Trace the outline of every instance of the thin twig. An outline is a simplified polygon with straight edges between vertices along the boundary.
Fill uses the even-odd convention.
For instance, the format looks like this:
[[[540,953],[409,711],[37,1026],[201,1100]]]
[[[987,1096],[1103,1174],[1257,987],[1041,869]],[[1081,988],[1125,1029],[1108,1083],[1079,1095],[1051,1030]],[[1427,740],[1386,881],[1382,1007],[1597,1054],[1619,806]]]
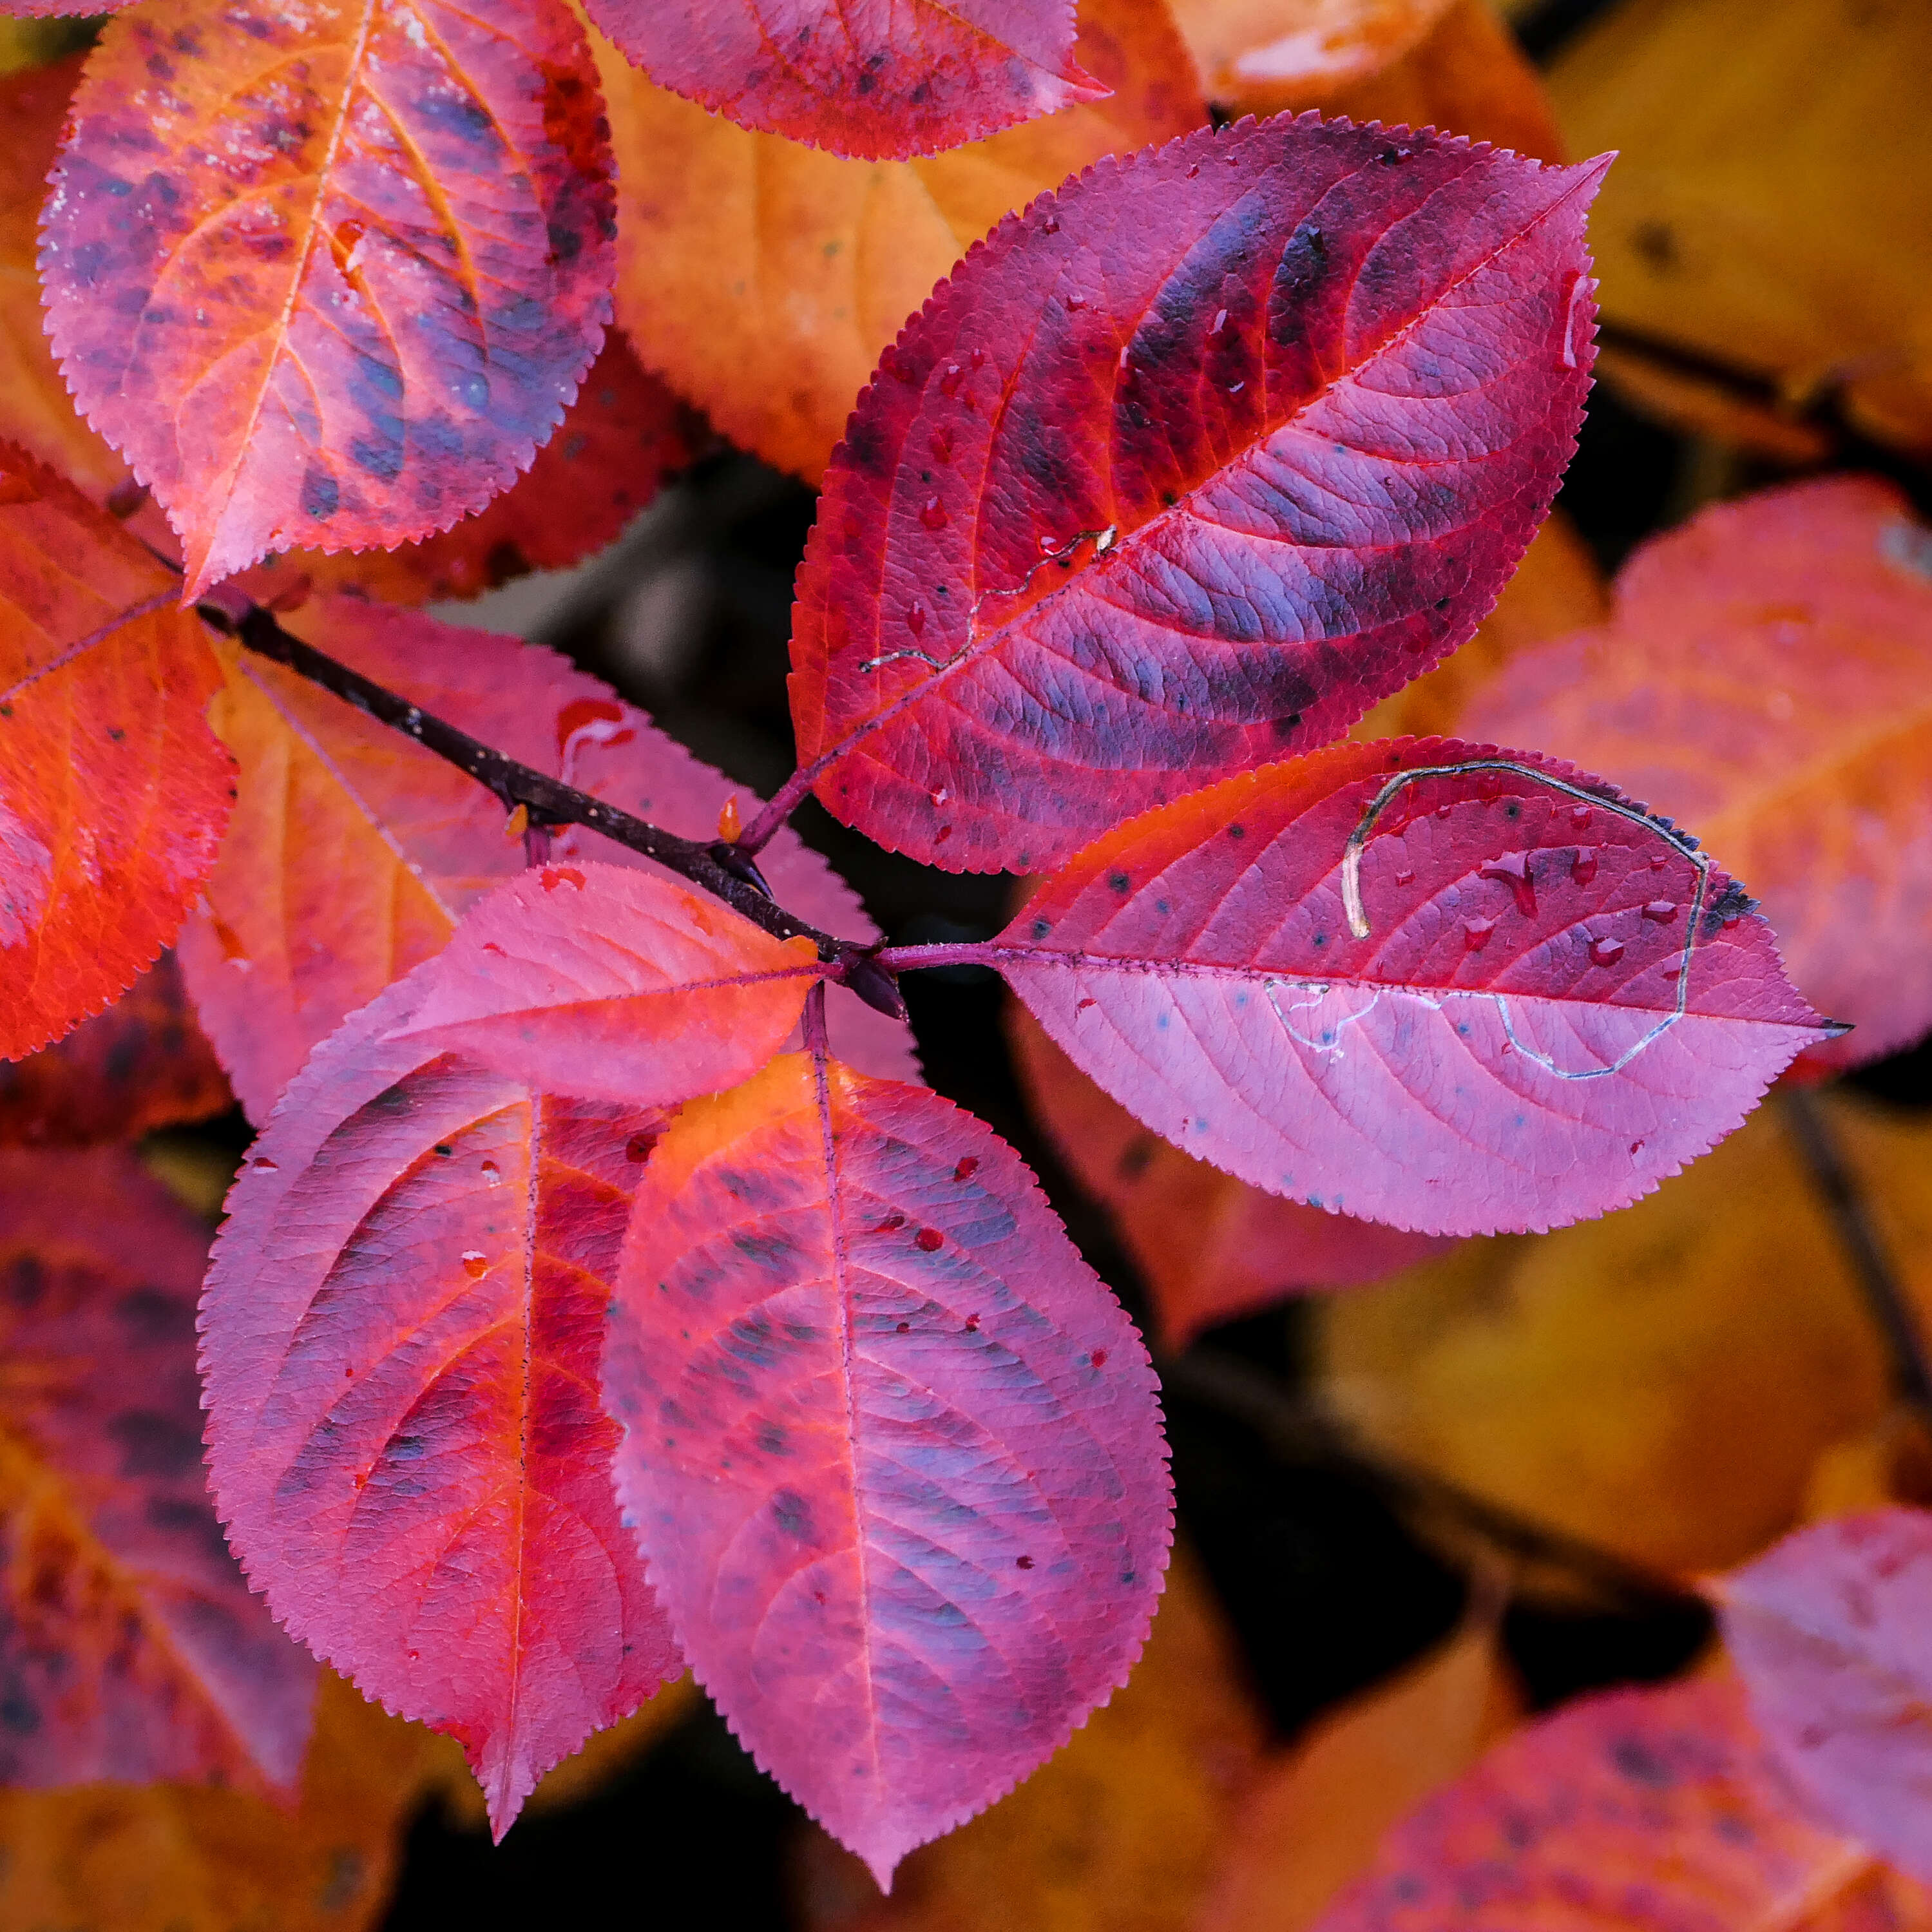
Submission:
[[[811,777],[802,767],[794,771],[770,800],[764,803],[744,829],[738,843],[746,854],[753,855],[761,850],[806,798],[811,789]]]
[[[1815,1186],[1827,1210],[1870,1312],[1886,1341],[1895,1395],[1928,1422],[1932,1422],[1932,1358],[1856,1176],[1846,1162],[1830,1121],[1813,1092],[1796,1087],[1785,1089],[1781,1096],[1783,1109]]]
[[[491,791],[509,812],[522,806],[533,829],[580,824],[664,866],[778,938],[806,938],[841,980],[871,1004],[902,1018],[904,1011],[891,974],[874,964],[868,943],[837,938],[787,912],[771,898],[754,864],[723,839],[708,844],[682,838],[520,763],[292,635],[266,608],[225,592],[198,606],[204,619],[237,638],[247,649],[285,667],[442,758]]]
[[[1366,1450],[1334,1415],[1297,1400],[1274,1378],[1224,1351],[1198,1346],[1156,1362],[1162,1384],[1246,1423],[1278,1454],[1292,1460],[1346,1467],[1400,1510],[1453,1522],[1496,1550],[1583,1582],[1612,1601],[1646,1608],[1702,1606],[1702,1598],[1676,1579],[1501,1506],[1424,1470]]]

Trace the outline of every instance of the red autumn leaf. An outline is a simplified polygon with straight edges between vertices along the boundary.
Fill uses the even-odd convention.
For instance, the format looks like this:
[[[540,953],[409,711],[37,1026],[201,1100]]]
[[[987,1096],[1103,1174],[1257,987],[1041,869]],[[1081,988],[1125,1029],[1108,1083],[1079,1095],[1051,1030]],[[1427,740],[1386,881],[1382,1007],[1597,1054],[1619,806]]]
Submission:
[[[204,1480],[194,1307],[208,1247],[206,1231],[126,1152],[103,1149],[83,1153],[0,1151],[0,1785],[34,1786],[170,1779],[289,1785],[297,1776],[308,1732],[316,1675],[311,1661],[277,1630],[222,1548]]]
[[[31,19],[110,14],[134,3],[134,0],[0,0],[0,14]]]
[[[1160,1339],[1170,1347],[1182,1346],[1207,1327],[1262,1310],[1296,1293],[1371,1283],[1442,1252],[1450,1243],[1278,1197],[1182,1151],[1148,1130],[1073,1065],[1023,1006],[1010,1010],[1007,1032],[1022,1087],[1054,1150],[1081,1185],[1109,1209],[1121,1240],[1144,1277],[1154,1304]]]
[[[830,810],[890,848],[954,869],[1044,869],[1121,818],[1234,770],[1321,744],[1470,635],[1526,548],[1574,444],[1594,346],[1583,214],[1606,164],[1556,169],[1435,134],[1396,134],[1306,118],[1196,134],[1095,169],[1002,225],[938,292],[885,356],[834,458],[798,584],[791,698],[803,773]]]
[[[348,589],[403,606],[474,596],[530,571],[566,568],[612,542],[633,516],[653,500],[664,475],[692,460],[692,416],[638,360],[623,337],[613,331],[555,435],[539,449],[527,473],[478,512],[438,536],[393,550],[341,554],[296,550],[248,574],[243,586],[260,602],[274,602],[306,579],[314,589]]]
[[[232,1105],[228,1085],[210,1046],[199,1028],[172,955],[165,953],[117,1002],[57,1042],[20,1062],[0,1063],[0,1144],[76,1144],[137,1138],[156,1128],[205,1118]]]
[[[1932,1882],[1932,1516],[1917,1510],[1892,1509],[1826,1521],[1800,1530],[1718,1586],[1726,1643],[1748,1688],[1753,1715],[1786,1773],[1834,1828],[1857,1837],[1918,1878]]]
[[[620,1492],[686,1658],[758,1761],[886,1882],[900,1856],[990,1804],[1034,1768],[1124,1680],[1146,1635],[1169,1545],[1168,1485],[1150,1365],[1132,1326],[1073,1248],[1018,1156],[988,1128],[925,1089],[876,1081],[803,1053],[781,1059],[741,1089],[684,1109],[646,1168],[621,1263],[604,1366],[607,1402],[627,1431],[616,1462]]]
[[[236,1552],[290,1630],[390,1708],[458,1736],[476,1772],[500,1838],[542,1772],[632,1708],[680,1664],[611,1496],[609,1459],[617,1435],[596,1399],[603,1316],[633,1188],[669,1108],[755,1070],[793,1027],[818,965],[808,941],[778,942],[730,912],[642,873],[586,862],[535,868],[478,903],[441,955],[388,990],[318,1049],[284,1099],[231,1193],[202,1310],[212,1484]]]
[[[172,939],[214,861],[234,796],[231,764],[203,716],[220,676],[199,619],[176,609],[178,580],[76,490],[11,446],[0,443],[0,1057],[17,1058],[44,1046],[119,995]]]
[[[613,197],[596,73],[579,27],[557,0],[493,0],[487,24],[444,0],[325,0],[298,10],[268,0],[151,0],[109,25],[86,67],[44,220],[41,260],[51,337],[79,406],[152,488],[184,542],[190,596],[276,549],[387,547],[441,531],[509,484],[556,424],[601,343],[614,270]]]
[[[523,868],[522,842],[505,837],[502,808],[484,788],[410,740],[274,663],[224,643],[228,683],[213,716],[242,768],[242,799],[200,914],[182,931],[181,960],[198,1009],[245,1108],[262,1122],[311,1048],[353,1011],[443,946],[457,920],[480,892]],[[685,836],[716,837],[720,808],[736,789],[592,678],[542,648],[340,597],[311,601],[284,621],[313,644],[523,762],[582,787]],[[760,854],[760,865],[781,899],[802,916],[844,938],[876,937],[853,892],[789,831]],[[829,1022],[844,1049],[874,1072],[916,1076],[908,1029],[832,988]],[[592,834],[571,829],[555,836],[554,853],[656,870],[650,862]]]
[[[1628,1204],[1730,1131],[1822,1023],[1783,978],[1770,932],[1742,891],[1680,835],[1599,781],[1554,760],[1434,739],[1347,746],[1232,779],[1134,820],[1090,846],[1052,878],[986,952],[1058,1043],[1100,1085],[1174,1144],[1268,1190],[1429,1234],[1540,1229]]]
[[[585,0],[592,21],[656,82],[748,128],[785,136],[848,157],[902,159],[952,148],[1108,92],[1076,63],[1074,0],[881,0],[856,8],[836,0],[700,0],[668,7],[658,0]]]
[[[1607,774],[1657,809],[1694,822],[1714,852],[1760,892],[1792,979],[1809,999],[1857,1029],[1807,1058],[1841,1068],[1895,1051],[1932,1028],[1932,536],[1894,488],[1875,479],[1844,476],[1718,506],[1642,548],[1620,574],[1608,624],[1514,659],[1507,676],[1478,693],[1465,724],[1471,733],[1542,745]]]
[[[1323,1932],[1605,1932],[1612,1927],[1668,1932],[1899,1932],[1932,1924],[1932,1900],[1859,1847],[1801,1818],[1751,1727],[1736,1680],[1726,1676],[1588,1698],[1515,1735],[1457,1783],[1418,1809],[1384,1839],[1371,1871],[1318,1922]]]

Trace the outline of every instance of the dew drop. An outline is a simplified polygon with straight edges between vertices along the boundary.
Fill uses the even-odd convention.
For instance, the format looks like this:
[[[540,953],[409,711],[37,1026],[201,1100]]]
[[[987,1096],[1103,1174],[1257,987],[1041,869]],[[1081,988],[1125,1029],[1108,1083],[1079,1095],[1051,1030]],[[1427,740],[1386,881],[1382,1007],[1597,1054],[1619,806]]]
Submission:
[[[935,806],[941,806],[946,802],[950,795],[949,788],[941,787],[930,792],[928,795],[930,802]]]
[[[269,1172],[278,1171],[279,1164],[273,1160],[266,1156],[259,1156],[253,1158],[249,1163],[251,1168],[256,1171]]]
[[[1592,939],[1588,945],[1588,956],[1592,964],[1600,968],[1607,968],[1614,964],[1622,957],[1626,949],[1623,943],[1613,938],[1604,937]]]
[[[940,497],[934,494],[926,500],[920,513],[920,520],[928,530],[937,531],[946,526],[949,520],[948,514]]]
[[[1528,854],[1519,852],[1505,854],[1480,868],[1480,878],[1508,884],[1519,911],[1525,917],[1534,917],[1537,909],[1534,883]]]
[[[969,359],[970,366],[976,371],[985,367],[987,361],[986,354],[983,349],[976,348],[971,352]]]
[[[1035,1561],[1031,1556],[1022,1555],[1016,1558],[1016,1567],[1024,1570],[1030,1570],[1035,1567]]]
[[[650,1133],[640,1132],[629,1137],[626,1147],[626,1159],[634,1163],[640,1163],[647,1160],[655,1144],[656,1137]]]
[[[1579,886],[1586,886],[1595,880],[1598,868],[1598,855],[1594,848],[1582,846],[1578,848],[1573,860],[1570,870],[1573,881]]]
[[[956,1181],[964,1181],[976,1172],[980,1162],[977,1156],[968,1156],[962,1158],[955,1166],[954,1178]]]
[[[1438,806],[1435,809],[1435,815],[1438,820],[1446,820],[1450,817],[1452,808],[1450,804],[1445,802]]]
[[[930,1252],[936,1251],[943,1245],[944,1236],[938,1229],[925,1226],[920,1229],[915,1238],[915,1245],[923,1252]]]
[[[1410,868],[1403,868],[1397,870],[1394,874],[1394,883],[1400,886],[1407,886],[1412,883],[1415,875],[1413,869]]]
[[[1657,899],[1646,904],[1642,909],[1642,916],[1646,920],[1658,923],[1666,923],[1673,920],[1678,909],[1676,902],[1664,899]]]
[[[1056,214],[1048,214],[1044,218],[1042,224],[1042,232],[1049,235],[1058,233],[1060,230],[1060,224]]]
[[[929,447],[934,460],[943,464],[950,463],[952,459],[953,447],[953,437],[950,428],[942,427],[934,430],[929,439]]]
[[[1652,855],[1649,862],[1652,870],[1659,872],[1665,869],[1669,862],[1666,855],[1659,854]]]
[[[1645,1148],[1646,1143],[1643,1140],[1640,1139],[1631,1142],[1629,1152],[1633,1158],[1640,1154]]]
[[[559,754],[567,760],[573,752],[586,746],[623,744],[634,739],[634,728],[626,721],[623,706],[612,700],[581,698],[566,704],[559,713],[555,729]]]
[[[1104,1347],[1094,1349],[1090,1358],[1092,1366],[1096,1368],[1103,1367],[1108,1358],[1108,1352]]]
[[[927,613],[922,603],[915,602],[909,607],[906,613],[906,622],[908,628],[915,637],[922,634],[926,622]]]
[[[1581,274],[1573,274],[1568,292],[1564,331],[1560,352],[1560,363],[1564,368],[1574,370],[1579,367],[1580,337],[1586,325],[1582,311],[1591,294],[1591,281]]]
[[[485,1159],[481,1164],[480,1173],[486,1184],[493,1186],[501,1184],[502,1176],[500,1168],[494,1161]]]
[[[1210,336],[1218,336],[1225,328],[1228,318],[1228,310],[1224,308],[1217,311],[1209,331]]]
[[[1477,917],[1463,922],[1463,941],[1466,950],[1472,952],[1479,951],[1486,946],[1496,928],[1496,921]]]
[[[962,366],[957,362],[949,364],[941,376],[939,386],[943,394],[950,398],[956,395],[964,374]]]
[[[480,1250],[464,1251],[461,1258],[466,1272],[472,1280],[479,1279],[488,1270],[489,1263],[487,1256]]]
[[[1591,808],[1580,804],[1572,808],[1570,814],[1573,825],[1580,830],[1588,829],[1592,821]]]
[[[897,1332],[900,1334],[907,1334],[910,1332],[911,1325],[909,1322],[901,1322],[897,1325]]]

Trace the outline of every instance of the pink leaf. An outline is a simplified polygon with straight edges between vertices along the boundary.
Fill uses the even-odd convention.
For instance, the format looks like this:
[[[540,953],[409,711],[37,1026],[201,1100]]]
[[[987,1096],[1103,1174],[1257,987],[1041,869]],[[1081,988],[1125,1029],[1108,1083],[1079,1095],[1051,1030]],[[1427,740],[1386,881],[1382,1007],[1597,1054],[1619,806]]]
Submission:
[[[1384,1840],[1370,1874],[1318,1922],[1320,1932],[1886,1932],[1925,1923],[1926,1900],[1846,1840],[1814,1828],[1797,1814],[1750,1724],[1737,1682],[1727,1676],[1586,1698],[1524,1730],[1490,1753],[1472,1772],[1415,1810]]]
[[[1822,1023],[1783,978],[1769,931],[1742,891],[1685,838],[1600,781],[1552,760],[1436,740],[1347,746],[1228,781],[1132,822],[1090,846],[1048,883],[987,953],[1076,1064],[1175,1144],[1270,1191],[1428,1234],[1539,1229],[1627,1204],[1732,1130]]]
[[[1138,1334],[1070,1244],[1018,1156],[988,1128],[923,1089],[882,1082],[802,1054],[778,1060],[744,1088],[684,1110],[645,1174],[621,1265],[605,1364],[606,1399],[627,1431],[617,1460],[619,1490],[686,1657],[753,1754],[886,1883],[899,1857],[990,1804],[1054,1750],[1126,1677],[1147,1632],[1169,1545],[1169,1491],[1151,1369]]]
[[[670,6],[658,0],[585,0],[589,16],[651,79],[748,128],[782,135],[856,158],[906,158],[953,147],[1108,92],[1074,62],[1074,0],[873,0],[856,8],[847,0],[701,0]]]
[[[1932,1514],[1897,1508],[1822,1522],[1798,1531],[1718,1586],[1726,1641],[1748,1685],[1754,1714],[1784,1770],[1834,1827],[1862,1839],[1917,1878],[1932,1881]]]
[[[1450,138],[1306,118],[1192,135],[1097,167],[1000,226],[911,321],[860,401],[831,467],[798,586],[791,700],[803,769],[829,809],[892,849],[954,869],[1043,870],[1120,818],[1234,770],[1320,745],[1472,634],[1527,546],[1574,445],[1594,348],[1583,215],[1606,162],[1558,169]]]
[[[808,942],[776,940],[730,912],[643,873],[585,862],[533,869],[481,901],[443,952],[361,1012],[312,1055],[244,1164],[209,1275],[202,1317],[212,1483],[236,1551],[290,1629],[391,1708],[457,1736],[478,1774],[500,1837],[542,1772],[634,1707],[679,1662],[616,1514],[608,1474],[615,1435],[596,1396],[604,1310],[632,1191],[669,1108],[754,1071],[792,1028],[818,964]]]
[[[0,1152],[0,1784],[31,1787],[171,1780],[292,1786],[310,1732],[316,1675],[313,1663],[275,1628],[221,1546],[205,1480],[194,1342],[194,1300],[207,1256],[207,1232],[130,1155],[118,1149],[84,1153]]]
[[[410,740],[272,662],[224,645],[227,682],[214,717],[242,769],[242,797],[200,914],[191,917],[179,943],[182,963],[201,1017],[252,1119],[262,1122],[312,1047],[386,986],[438,950],[476,896],[524,868],[522,842],[505,838],[502,808],[488,790]],[[689,838],[716,837],[720,808],[739,788],[695,758],[604,684],[541,647],[342,597],[314,599],[284,620],[308,640],[512,756]],[[784,904],[824,929],[863,941],[878,937],[852,891],[788,829],[760,855],[765,874]],[[889,1078],[918,1076],[908,1030],[832,988],[827,1018],[833,1042],[856,1064]],[[670,878],[649,860],[581,829],[564,828],[553,841],[558,858],[590,857]]]

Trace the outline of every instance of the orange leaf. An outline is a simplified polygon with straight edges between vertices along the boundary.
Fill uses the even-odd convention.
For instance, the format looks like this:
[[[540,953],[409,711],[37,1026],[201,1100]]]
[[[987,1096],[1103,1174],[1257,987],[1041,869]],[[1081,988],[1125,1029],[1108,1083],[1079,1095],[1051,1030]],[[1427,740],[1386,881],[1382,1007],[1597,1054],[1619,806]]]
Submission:
[[[70,485],[10,446],[0,444],[0,1057],[20,1058],[107,1005],[170,944],[213,863],[234,795],[231,764],[203,716],[220,676],[199,619],[176,609],[178,580]]]
[[[1492,1621],[1477,1620],[1395,1677],[1325,1716],[1306,1738],[1263,1772],[1228,1832],[1229,1850],[1220,1882],[1196,1921],[1200,1932],[1304,1932],[1339,1892],[1369,1866],[1381,1838],[1408,1810],[1472,1766],[1486,1748],[1512,1729],[1521,1712],[1517,1695],[1498,1653]]]
[[[244,585],[258,601],[268,602],[306,578],[316,590],[350,590],[400,606],[475,596],[530,571],[566,568],[615,540],[632,518],[656,498],[662,477],[691,460],[694,424],[664,385],[641,367],[623,336],[613,331],[556,434],[539,449],[527,473],[484,508],[441,534],[392,550],[329,554],[313,550],[294,550],[248,574]]]
[[[248,1792],[167,1784],[93,1786],[59,1792],[0,1790],[0,1921],[10,1927],[57,1926],[77,1932],[239,1932],[239,1928],[273,1928],[273,1932],[366,1932],[380,1923],[400,1860],[403,1833],[416,1810],[462,1768],[449,1742],[388,1715],[331,1672],[322,1673],[314,1730],[295,1809]]]
[[[232,1105],[226,1081],[196,1021],[173,956],[165,953],[118,1001],[55,1044],[19,1063],[0,1063],[0,1143],[79,1143],[138,1138],[154,1129],[205,1118]]]
[[[1894,490],[1873,479],[1840,478],[1720,505],[1640,549],[1618,576],[1610,622],[1514,660],[1508,676],[1477,694],[1466,723],[1472,734],[1536,744],[1590,765],[1663,812],[1694,824],[1716,857],[1762,896],[1792,980],[1817,1007],[1858,1030],[1805,1056],[1813,1068],[1852,1065],[1894,1050],[1932,1029],[1932,535]]]
[[[1921,1888],[1889,1872],[1862,1846],[1811,1826],[1798,1815],[1750,1724],[1736,1680],[1727,1676],[1588,1698],[1514,1736],[1465,1778],[1402,1822],[1384,1842],[1372,1874],[1320,1921],[1319,1932],[1600,1932],[1606,1927],[1642,1925],[1648,1932],[1716,1932],[1720,1927],[1782,1932],[1921,1932],[1932,1922],[1932,1901]]]
[[[194,1306],[207,1252],[206,1232],[122,1149],[80,1153],[0,1152],[0,1784],[39,1787],[167,1778],[284,1785],[295,1779],[309,1731],[315,1667],[273,1623],[223,1546],[204,1476]]]
[[[1198,126],[1205,116],[1187,56],[1162,8],[1144,0],[1085,0],[1074,59],[1113,94],[930,159],[874,164],[838,157],[738,127],[650,82],[601,38],[594,40],[607,93],[621,183],[618,315],[643,356],[734,440],[778,466],[817,480],[881,350],[968,246],[1004,215],[1108,152],[1129,151]]]
[[[0,79],[0,434],[67,476],[98,501],[129,480],[126,465],[80,417],[46,340],[36,262],[38,221],[70,96],[80,78],[85,56],[78,54],[48,67],[30,69]]]
[[[296,10],[266,0],[151,0],[107,26],[81,81],[42,236],[50,332],[76,399],[152,489],[184,542],[190,597],[274,549],[386,547],[440,531],[507,486],[554,429],[598,350],[608,314],[613,242],[608,153],[590,54],[568,10],[543,0],[494,0],[486,25],[446,0],[326,0]]]

